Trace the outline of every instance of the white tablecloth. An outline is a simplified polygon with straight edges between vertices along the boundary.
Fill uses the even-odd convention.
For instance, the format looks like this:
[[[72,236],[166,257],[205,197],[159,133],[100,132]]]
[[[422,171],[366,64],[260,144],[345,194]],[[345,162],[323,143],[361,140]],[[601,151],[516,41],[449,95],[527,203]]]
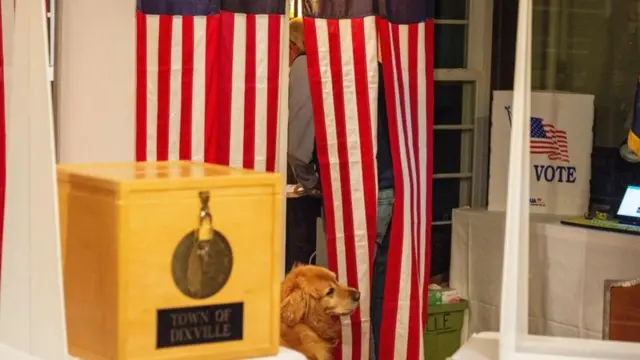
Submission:
[[[0,359],[5,360],[49,360],[47,359],[41,359],[27,354],[1,343],[0,344]],[[279,353],[274,356],[266,357],[252,358],[252,360],[305,360],[306,358],[301,354],[295,351],[284,348],[281,347]],[[68,359],[74,359],[69,356]]]
[[[603,319],[604,281],[610,279],[629,279],[640,277],[640,236],[636,236],[568,226],[559,223],[560,218],[548,215],[531,215],[530,258],[530,333],[554,336],[601,338]],[[499,323],[505,214],[501,212],[491,212],[484,210],[458,209],[453,211],[451,269],[451,286],[459,290],[464,298],[468,298],[470,305],[466,334],[485,331],[498,331]]]
[[[486,332],[473,335],[459,350],[447,360],[494,360],[499,358],[499,333],[491,332]]]
[[[303,355],[296,351],[281,347],[279,352],[276,356],[268,357],[253,358],[253,360],[260,360],[258,359],[267,360],[277,360],[275,359],[284,360],[303,360],[307,359]]]

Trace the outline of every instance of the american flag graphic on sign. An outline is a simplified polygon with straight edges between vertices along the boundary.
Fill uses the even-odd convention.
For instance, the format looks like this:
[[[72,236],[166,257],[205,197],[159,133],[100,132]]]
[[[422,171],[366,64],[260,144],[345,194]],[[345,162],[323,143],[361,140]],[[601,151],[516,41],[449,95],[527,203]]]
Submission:
[[[530,143],[531,154],[546,154],[549,160],[554,160],[569,163],[568,143],[567,134],[566,132],[555,127],[553,124],[545,123],[544,119],[537,117],[531,117],[531,136]]]
[[[389,121],[389,129],[395,177],[395,200],[388,259],[380,341],[378,359],[423,359],[422,334],[426,318],[426,297],[430,258],[433,105],[433,0],[397,0],[392,2],[377,0],[355,0],[347,2],[327,0],[305,0],[302,5],[306,46],[320,173],[325,211],[325,222],[329,267],[338,273],[339,279],[361,290],[361,307],[348,319],[343,319],[342,342],[335,356],[342,359],[368,359],[370,339],[370,297],[371,265],[376,227],[377,191],[375,162],[377,125],[378,36],[380,41]]]
[[[278,154],[281,73],[286,70],[281,65],[287,43],[282,39],[288,19],[285,14],[285,2],[281,0],[137,0],[137,89],[136,112],[136,157],[138,161],[188,160],[203,161],[257,170],[275,171]]]

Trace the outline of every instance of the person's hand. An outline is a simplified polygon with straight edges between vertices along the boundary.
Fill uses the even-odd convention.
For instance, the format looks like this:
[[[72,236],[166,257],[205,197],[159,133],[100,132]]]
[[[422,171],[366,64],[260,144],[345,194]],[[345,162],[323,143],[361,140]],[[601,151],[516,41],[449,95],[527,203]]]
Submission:
[[[295,196],[295,197],[306,196],[316,197],[320,198],[321,197],[321,193],[319,189],[305,189],[301,184],[297,184],[293,187],[292,192]]]
[[[299,183],[295,185],[293,189],[293,193],[299,196],[304,196],[306,192],[304,188],[301,184],[300,185]]]

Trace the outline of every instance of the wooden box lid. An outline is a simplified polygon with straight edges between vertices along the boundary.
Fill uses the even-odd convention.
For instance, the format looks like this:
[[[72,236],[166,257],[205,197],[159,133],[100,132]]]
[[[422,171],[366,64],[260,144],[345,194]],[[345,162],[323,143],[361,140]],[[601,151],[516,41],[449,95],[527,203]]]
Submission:
[[[275,185],[281,182],[280,174],[237,169],[219,165],[198,162],[178,161],[170,162],[141,162],[119,163],[77,164],[66,164],[58,165],[58,180],[63,182],[82,183],[87,185],[119,192],[154,190],[166,190],[178,188],[187,189],[206,187],[254,185],[262,183]],[[282,193],[281,185],[274,188],[276,193]]]

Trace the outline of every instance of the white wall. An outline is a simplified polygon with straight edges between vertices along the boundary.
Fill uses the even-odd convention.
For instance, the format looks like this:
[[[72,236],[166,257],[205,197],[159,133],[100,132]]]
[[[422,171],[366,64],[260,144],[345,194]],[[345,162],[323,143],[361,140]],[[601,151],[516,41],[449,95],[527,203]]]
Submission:
[[[57,43],[55,78],[58,125],[59,162],[93,162],[134,161],[135,150],[135,0],[58,0],[57,15]]]

